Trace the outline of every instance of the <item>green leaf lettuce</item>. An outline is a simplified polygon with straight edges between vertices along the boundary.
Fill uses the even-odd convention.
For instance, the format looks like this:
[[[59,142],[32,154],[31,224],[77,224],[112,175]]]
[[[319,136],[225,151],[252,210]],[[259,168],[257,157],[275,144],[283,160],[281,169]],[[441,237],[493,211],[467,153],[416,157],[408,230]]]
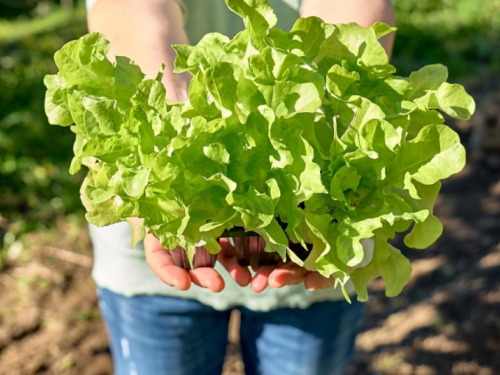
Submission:
[[[330,25],[315,17],[299,19],[289,32],[272,28],[278,20],[266,0],[225,0],[229,8],[243,19],[246,29],[231,40],[218,33],[208,34],[195,46],[176,45],[175,71],[193,74],[186,103],[167,103],[161,78],[146,81],[138,66],[124,56],[111,63],[107,58],[109,43],[97,32],[66,44],[55,56],[59,74],[46,77],[46,113],[52,125],[70,126],[76,137],[71,173],[75,173],[84,165],[90,169],[82,192],[89,222],[101,226],[128,220],[133,226],[135,243],[148,232],[155,234],[167,249],[184,246],[191,258],[197,246],[205,246],[212,254],[221,250],[216,240],[224,230],[239,227],[259,233],[266,241],[266,251],[273,251],[325,276],[334,276],[342,288],[351,279],[360,300],[366,300],[368,281],[380,276],[385,280],[387,296],[397,295],[410,278],[411,266],[403,254],[387,242],[398,232],[410,230],[404,239],[407,246],[420,249],[430,246],[442,234],[442,225],[432,212],[441,181],[460,171],[465,165],[465,152],[456,133],[445,125],[441,112],[464,121],[474,113],[475,103],[462,86],[447,83],[448,71],[443,65],[431,65],[411,74],[409,78],[398,77],[378,39],[395,29],[379,22],[368,28],[356,24]],[[304,262],[292,251],[289,241],[311,248]],[[375,243],[373,257],[368,259],[361,241],[372,237]]]

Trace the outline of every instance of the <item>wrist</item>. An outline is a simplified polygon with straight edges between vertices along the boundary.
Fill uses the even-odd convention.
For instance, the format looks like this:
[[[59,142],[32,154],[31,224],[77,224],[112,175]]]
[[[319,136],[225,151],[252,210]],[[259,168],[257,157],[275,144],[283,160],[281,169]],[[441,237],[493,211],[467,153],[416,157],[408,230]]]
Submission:
[[[173,102],[180,102],[188,100],[188,93],[189,83],[191,78],[189,73],[176,74],[170,71],[168,71],[166,66],[162,82],[164,84],[166,91],[166,99]]]

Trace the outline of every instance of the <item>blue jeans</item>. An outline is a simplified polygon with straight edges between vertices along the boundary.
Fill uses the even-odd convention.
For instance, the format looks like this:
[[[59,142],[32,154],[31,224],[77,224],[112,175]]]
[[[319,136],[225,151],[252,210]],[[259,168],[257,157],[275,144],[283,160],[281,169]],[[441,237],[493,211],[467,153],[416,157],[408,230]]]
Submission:
[[[126,297],[101,288],[99,292],[100,306],[109,334],[116,375],[221,375],[226,349],[230,311],[219,311],[193,300],[162,296],[144,296]],[[354,343],[363,310],[363,304],[355,301],[350,305],[344,301],[332,302],[318,302],[305,309],[280,308],[269,312],[256,312],[241,307],[241,323],[240,336],[246,375],[343,375],[353,351]]]

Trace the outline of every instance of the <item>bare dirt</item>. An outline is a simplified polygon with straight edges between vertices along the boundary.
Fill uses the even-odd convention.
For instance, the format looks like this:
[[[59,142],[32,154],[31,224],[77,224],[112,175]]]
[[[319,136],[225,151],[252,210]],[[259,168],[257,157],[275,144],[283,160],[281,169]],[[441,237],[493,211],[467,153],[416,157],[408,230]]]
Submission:
[[[424,375],[500,375],[500,182],[500,174],[492,174],[477,166],[469,165],[462,175],[445,182],[435,214],[443,221],[445,229],[443,236],[428,252],[405,249],[405,253],[412,259],[413,273],[411,281],[400,296],[390,299],[383,296],[381,283],[377,281],[372,285],[372,292],[362,330],[357,340],[357,353],[349,374]]]
[[[436,212],[445,225],[444,235],[430,250],[422,251],[409,250],[398,244],[412,260],[414,270],[412,280],[399,297],[389,299],[383,295],[383,282],[374,281],[362,329],[357,341],[357,351],[348,374],[376,375],[500,375],[500,181],[500,175],[471,163],[462,174],[451,179],[444,184]],[[61,220],[56,231],[30,233],[22,242],[15,242],[9,249],[9,265],[0,275],[0,375],[104,375],[112,373],[112,364],[105,329],[99,314],[94,284],[90,276],[91,257],[90,244],[86,233],[77,223]],[[236,329],[232,329],[224,375],[241,375],[245,372],[239,356]]]

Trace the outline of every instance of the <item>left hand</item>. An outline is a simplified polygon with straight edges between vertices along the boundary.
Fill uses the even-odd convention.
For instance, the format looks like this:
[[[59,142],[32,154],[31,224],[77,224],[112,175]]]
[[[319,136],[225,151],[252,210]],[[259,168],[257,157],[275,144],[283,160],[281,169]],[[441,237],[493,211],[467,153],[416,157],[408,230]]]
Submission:
[[[336,280],[332,278],[325,278],[317,272],[313,272],[301,267],[294,263],[290,262],[282,265],[264,266],[260,266],[254,269],[255,273],[250,282],[252,290],[259,293],[266,289],[268,286],[272,288],[281,288],[287,285],[296,285],[304,282],[304,287],[310,291],[332,287]],[[218,256],[218,260],[225,266],[227,270],[231,273],[231,268],[233,273],[242,275],[247,273],[237,264],[236,257],[236,252],[233,246],[225,239],[220,242],[222,249]],[[232,267],[228,267],[225,263],[231,263]]]
[[[281,288],[287,285],[296,285],[304,282],[304,287],[310,291],[329,288],[335,285],[335,279],[331,277],[330,278],[326,278],[317,272],[308,270],[294,263],[290,262],[285,264],[277,266],[261,266],[256,269],[256,273],[251,282],[251,286],[254,291],[258,293],[262,291],[268,286],[272,288]]]

